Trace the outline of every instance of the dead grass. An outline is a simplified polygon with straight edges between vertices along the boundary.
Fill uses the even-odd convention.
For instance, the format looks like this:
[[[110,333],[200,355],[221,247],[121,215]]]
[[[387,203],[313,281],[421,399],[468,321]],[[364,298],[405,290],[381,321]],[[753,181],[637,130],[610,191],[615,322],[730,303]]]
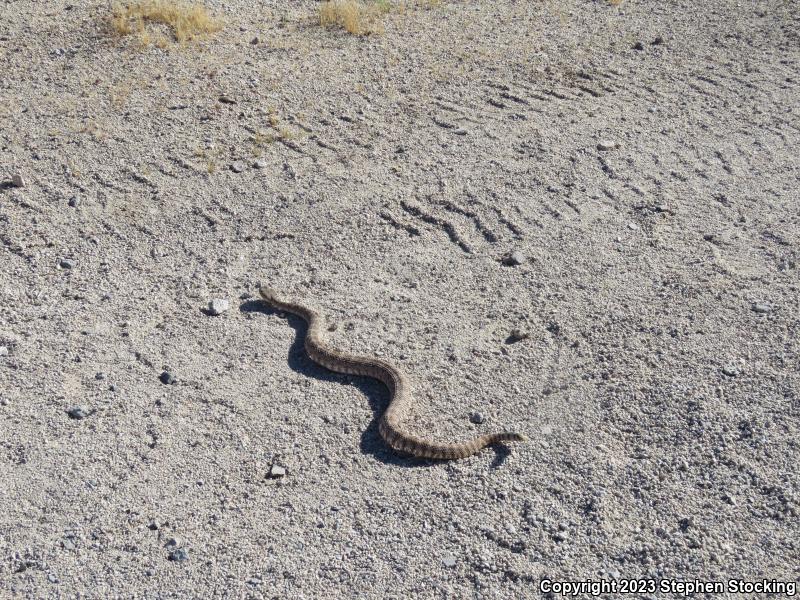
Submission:
[[[169,32],[173,40],[181,44],[207,36],[221,29],[223,25],[221,21],[211,16],[203,5],[187,4],[172,0],[141,0],[122,6],[116,6],[113,10],[111,21],[112,30],[119,36],[136,35],[143,46],[152,44],[165,49],[169,44],[169,38],[163,34]]]
[[[368,4],[362,2],[358,0],[328,0],[321,5],[319,15],[321,25],[326,28],[339,27],[354,35],[367,35],[384,32],[384,28],[380,17],[391,9],[388,0],[382,0]]]

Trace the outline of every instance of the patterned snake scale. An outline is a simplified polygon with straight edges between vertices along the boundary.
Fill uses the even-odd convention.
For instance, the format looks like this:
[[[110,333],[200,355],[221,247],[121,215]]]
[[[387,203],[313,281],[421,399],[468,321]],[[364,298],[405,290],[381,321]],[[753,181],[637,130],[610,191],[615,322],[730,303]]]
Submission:
[[[313,361],[334,372],[373,378],[383,383],[390,392],[391,402],[379,421],[379,431],[386,443],[395,451],[411,455],[418,458],[447,460],[465,458],[490,445],[513,441],[525,441],[525,437],[519,433],[503,432],[482,435],[461,443],[447,444],[424,440],[407,432],[400,425],[410,411],[412,400],[410,384],[406,376],[391,362],[378,358],[364,357],[342,352],[329,347],[322,339],[322,332],[325,327],[324,319],[319,313],[305,306],[287,299],[283,299],[271,288],[264,286],[259,289],[262,298],[273,308],[299,316],[309,324],[304,344],[306,352]]]

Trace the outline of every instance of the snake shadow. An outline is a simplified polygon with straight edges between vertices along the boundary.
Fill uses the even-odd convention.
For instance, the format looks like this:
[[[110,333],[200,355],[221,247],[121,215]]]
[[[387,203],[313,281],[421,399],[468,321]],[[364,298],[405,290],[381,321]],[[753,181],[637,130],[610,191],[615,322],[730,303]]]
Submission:
[[[361,437],[360,447],[363,452],[372,456],[382,463],[408,468],[422,468],[435,466],[439,461],[430,460],[398,455],[386,445],[380,435],[378,427],[379,418],[387,408],[390,400],[388,391],[383,384],[370,378],[335,373],[313,362],[305,352],[304,341],[307,329],[307,325],[303,319],[292,314],[277,310],[260,300],[252,299],[240,304],[240,311],[248,313],[257,312],[269,315],[277,315],[287,320],[290,327],[295,328],[296,335],[288,351],[287,363],[292,370],[305,376],[340,384],[350,384],[359,390],[367,397],[369,404],[375,415]]]

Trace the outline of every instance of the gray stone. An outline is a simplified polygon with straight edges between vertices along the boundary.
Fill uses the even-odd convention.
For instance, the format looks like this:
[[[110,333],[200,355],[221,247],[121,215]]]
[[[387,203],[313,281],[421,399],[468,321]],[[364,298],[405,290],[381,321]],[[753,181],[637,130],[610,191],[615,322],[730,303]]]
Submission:
[[[525,256],[519,250],[515,250],[503,257],[502,264],[509,266],[517,266],[523,264],[525,261]]]
[[[209,314],[214,316],[218,316],[229,310],[230,306],[229,300],[225,299],[213,299],[209,302],[208,309]]]
[[[170,552],[168,556],[168,560],[176,562],[183,562],[189,560],[189,555],[187,550],[183,548],[176,548]]]
[[[230,169],[235,173],[240,173],[244,171],[245,167],[245,165],[241,162],[236,161],[238,162],[235,162],[230,165]]]
[[[511,331],[509,338],[509,342],[517,342],[528,338],[530,337],[530,333],[520,328],[516,328]]]
[[[485,423],[486,419],[485,415],[482,413],[477,411],[470,414],[470,421],[475,424],[480,424]]]
[[[738,368],[732,365],[726,365],[722,367],[722,373],[727,376],[732,377],[736,377],[740,372]]]
[[[89,408],[84,405],[78,405],[72,407],[67,410],[67,413],[70,418],[79,420],[87,417],[90,413]]]
[[[175,378],[170,372],[165,370],[160,374],[159,378],[162,383],[166,385],[172,384],[176,382]]]
[[[267,167],[267,163],[265,160],[259,159],[255,161],[254,160],[253,166],[254,168],[259,169],[263,169]]]
[[[58,580],[57,576],[52,573],[48,573],[47,578],[49,582],[55,584],[59,583],[59,578]]]
[[[14,187],[21,188],[26,186],[26,182],[24,178],[19,174],[13,174],[11,180],[12,186]]]
[[[286,474],[286,470],[284,467],[276,465],[272,465],[268,477],[272,479],[283,478]]]
[[[766,314],[772,312],[773,308],[769,304],[763,303],[756,303],[751,306],[753,311],[759,314]]]
[[[102,380],[106,379],[107,375],[103,372],[97,372],[95,376],[95,379],[98,380]]]
[[[457,560],[456,562],[456,557],[451,554],[447,554],[442,558],[442,562],[444,566],[450,568],[455,567]]]
[[[609,140],[605,139],[599,141],[597,145],[597,149],[601,151],[609,151],[615,149],[617,146],[616,142]]]
[[[0,356],[7,356],[9,353],[7,346],[0,346]]]
[[[74,267],[74,263],[71,260],[67,259],[61,259],[59,262],[59,266],[63,269],[71,269]]]
[[[76,196],[73,196],[69,199],[68,204],[71,207],[76,208],[80,205],[81,201],[80,197]]]

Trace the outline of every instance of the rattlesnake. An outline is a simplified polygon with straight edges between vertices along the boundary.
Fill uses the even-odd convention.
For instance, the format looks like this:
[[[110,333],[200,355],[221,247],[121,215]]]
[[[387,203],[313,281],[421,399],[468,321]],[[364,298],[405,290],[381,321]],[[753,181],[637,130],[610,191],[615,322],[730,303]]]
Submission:
[[[266,303],[279,310],[289,312],[302,318],[309,324],[305,339],[305,350],[313,361],[330,370],[340,373],[370,377],[383,383],[389,390],[391,397],[390,404],[380,419],[379,431],[386,443],[394,450],[420,458],[437,459],[457,459],[469,456],[489,445],[512,441],[525,441],[525,437],[519,433],[501,432],[482,435],[461,443],[446,444],[424,440],[405,431],[400,425],[410,410],[412,400],[410,384],[406,376],[392,363],[384,359],[358,356],[333,349],[322,340],[322,332],[325,326],[323,317],[316,311],[294,301],[283,299],[271,288],[262,285],[259,291]]]

